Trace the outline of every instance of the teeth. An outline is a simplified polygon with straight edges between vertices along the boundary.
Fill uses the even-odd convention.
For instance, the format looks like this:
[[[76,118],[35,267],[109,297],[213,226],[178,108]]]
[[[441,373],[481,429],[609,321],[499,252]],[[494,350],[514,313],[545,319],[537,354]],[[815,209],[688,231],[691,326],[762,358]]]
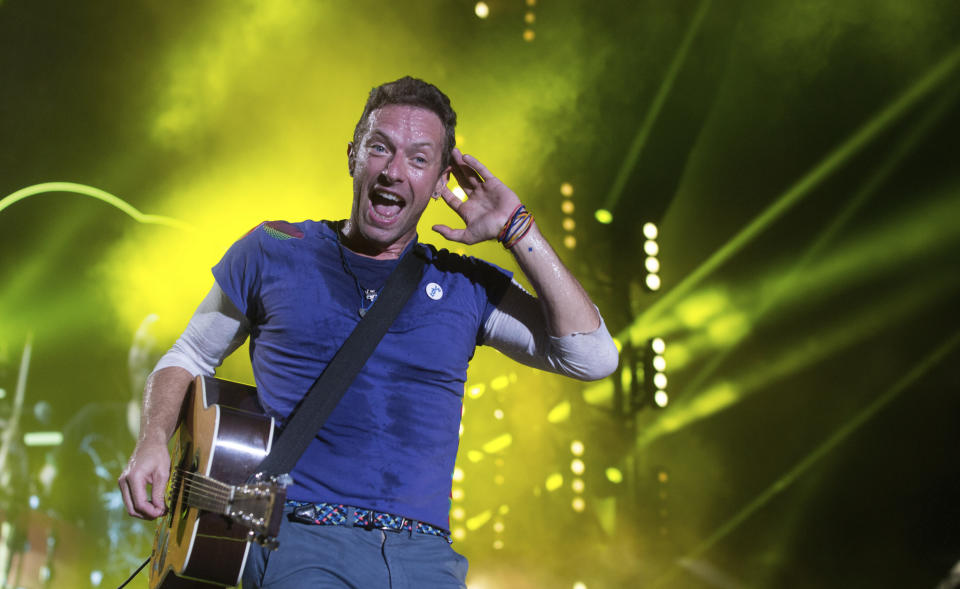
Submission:
[[[402,204],[403,200],[394,195],[387,193],[378,191],[377,193],[380,197],[385,199],[393,203]]]

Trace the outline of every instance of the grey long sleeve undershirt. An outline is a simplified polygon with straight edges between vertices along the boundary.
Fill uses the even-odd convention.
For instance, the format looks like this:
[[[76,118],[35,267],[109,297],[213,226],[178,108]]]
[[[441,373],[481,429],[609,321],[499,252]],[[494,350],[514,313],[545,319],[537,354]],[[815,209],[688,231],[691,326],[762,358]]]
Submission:
[[[525,365],[582,380],[595,380],[605,377],[616,369],[618,358],[616,347],[598,311],[600,325],[596,330],[586,333],[576,333],[560,337],[549,335],[540,303],[514,280],[500,302],[489,316],[484,327],[484,343]],[[201,374],[211,376],[224,359],[244,342],[249,332],[248,320],[215,283],[194,314],[183,333],[173,346],[160,360],[154,370],[174,366],[183,368],[195,376]]]

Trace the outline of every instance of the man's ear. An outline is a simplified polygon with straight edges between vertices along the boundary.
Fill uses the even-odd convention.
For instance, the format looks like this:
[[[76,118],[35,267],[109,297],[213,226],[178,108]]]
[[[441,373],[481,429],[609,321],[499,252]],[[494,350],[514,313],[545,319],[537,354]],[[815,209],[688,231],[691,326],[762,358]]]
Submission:
[[[439,195],[432,198],[438,198],[443,189],[448,185],[449,181],[450,174],[452,170],[452,166],[448,166],[440,175],[435,186],[434,194]]]
[[[352,142],[348,142],[347,150],[348,160],[348,164],[349,176],[353,177],[356,163],[356,159],[353,148],[355,144],[351,141]]]

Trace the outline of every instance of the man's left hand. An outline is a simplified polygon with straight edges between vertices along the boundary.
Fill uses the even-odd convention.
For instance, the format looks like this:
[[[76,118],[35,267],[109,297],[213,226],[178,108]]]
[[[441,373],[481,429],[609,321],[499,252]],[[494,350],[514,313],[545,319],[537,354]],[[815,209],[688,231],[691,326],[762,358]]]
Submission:
[[[462,229],[454,229],[445,225],[435,225],[431,228],[450,240],[466,244],[473,244],[496,238],[520,202],[516,194],[493,174],[481,163],[470,155],[465,155],[455,148],[452,154],[452,171],[460,186],[467,195],[467,200],[462,200],[446,187],[442,188],[440,195],[447,204],[464,220],[466,227]]]

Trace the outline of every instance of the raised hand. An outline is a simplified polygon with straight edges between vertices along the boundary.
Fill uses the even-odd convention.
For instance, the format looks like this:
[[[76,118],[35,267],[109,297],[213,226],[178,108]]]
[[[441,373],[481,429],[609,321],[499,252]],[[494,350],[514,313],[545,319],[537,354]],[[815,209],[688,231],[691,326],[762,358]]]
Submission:
[[[516,194],[493,174],[480,162],[471,156],[462,154],[459,150],[453,149],[452,171],[459,184],[467,195],[467,199],[462,201],[446,187],[441,188],[440,196],[463,220],[466,225],[463,229],[454,229],[445,225],[435,225],[431,228],[447,239],[466,244],[473,244],[496,238],[520,202]]]

